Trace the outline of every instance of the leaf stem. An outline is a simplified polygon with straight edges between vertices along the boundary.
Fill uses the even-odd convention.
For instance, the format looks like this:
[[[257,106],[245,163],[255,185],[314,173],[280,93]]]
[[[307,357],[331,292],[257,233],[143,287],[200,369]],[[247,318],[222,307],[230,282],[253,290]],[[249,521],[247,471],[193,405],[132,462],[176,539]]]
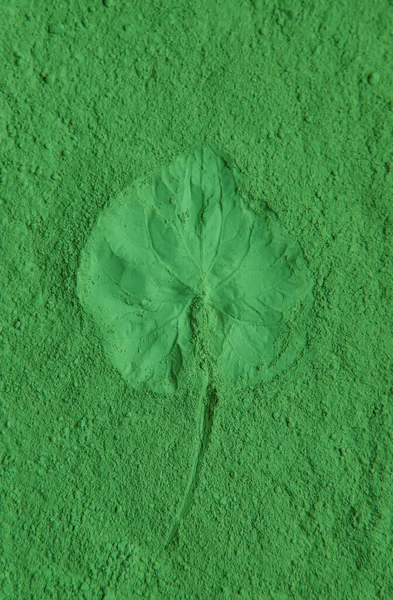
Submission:
[[[213,416],[215,407],[217,403],[217,393],[215,389],[209,382],[209,374],[208,370],[203,369],[203,381],[201,391],[198,402],[199,410],[199,418],[198,437],[195,446],[194,455],[186,488],[182,501],[165,543],[165,550],[171,545],[177,535],[180,524],[190,508],[194,494],[199,482],[200,473],[204,458],[210,441],[213,422]]]

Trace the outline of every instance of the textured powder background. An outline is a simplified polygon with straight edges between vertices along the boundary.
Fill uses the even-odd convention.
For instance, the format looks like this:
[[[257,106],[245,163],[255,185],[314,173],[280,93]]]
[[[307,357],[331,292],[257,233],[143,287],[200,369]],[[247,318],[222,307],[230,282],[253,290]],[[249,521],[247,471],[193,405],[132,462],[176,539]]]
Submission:
[[[19,599],[239,598],[284,600],[292,598],[392,599],[392,451],[393,185],[392,4],[388,0],[335,2],[267,1],[126,2],[121,0],[48,2],[18,0],[0,5],[0,333],[1,337],[0,386],[0,598]],[[316,282],[307,348],[295,366],[270,382],[229,395],[216,408],[212,437],[192,507],[179,530],[179,543],[172,552],[160,552],[187,478],[196,422],[195,399],[186,386],[171,397],[130,391],[107,359],[75,295],[79,256],[103,206],[137,178],[153,172],[205,139],[225,149],[244,175],[244,189],[256,209],[266,201],[292,239],[299,241]],[[190,371],[189,390],[197,385]]]

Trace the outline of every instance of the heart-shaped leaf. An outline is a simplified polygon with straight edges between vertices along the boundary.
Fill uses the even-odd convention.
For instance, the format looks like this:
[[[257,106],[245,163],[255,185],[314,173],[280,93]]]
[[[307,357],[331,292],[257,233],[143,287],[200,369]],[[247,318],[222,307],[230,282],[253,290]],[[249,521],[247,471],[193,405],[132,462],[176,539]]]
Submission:
[[[311,280],[299,246],[288,238],[271,212],[253,213],[240,197],[234,173],[226,161],[209,146],[194,149],[189,156],[179,158],[147,180],[139,181],[113,201],[100,217],[83,254],[78,279],[78,292],[83,305],[93,316],[105,348],[113,363],[131,386],[146,386],[152,390],[168,392],[175,387],[183,365],[195,355],[195,320],[199,310],[199,335],[203,337],[203,351],[225,377],[249,382],[272,377],[295,359],[305,342],[305,330],[297,326],[296,319],[301,303],[311,289]]]

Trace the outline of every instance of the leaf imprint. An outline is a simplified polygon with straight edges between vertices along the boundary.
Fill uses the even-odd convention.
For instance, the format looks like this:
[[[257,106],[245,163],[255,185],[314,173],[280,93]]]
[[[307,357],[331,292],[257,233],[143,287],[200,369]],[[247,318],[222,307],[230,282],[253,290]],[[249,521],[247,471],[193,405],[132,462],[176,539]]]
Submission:
[[[159,393],[171,393],[177,388],[186,364],[200,369],[202,380],[198,402],[199,428],[186,488],[166,541],[166,548],[173,541],[192,501],[212,432],[214,412],[219,398],[219,380],[247,385],[270,379],[289,367],[298,357],[306,342],[306,321],[304,308],[311,305],[312,280],[299,244],[290,239],[270,210],[254,213],[240,196],[234,170],[210,145],[193,149],[189,155],[180,157],[147,180],[139,180],[114,200],[100,215],[81,257],[78,279],[78,296],[83,306],[95,320],[98,334],[109,358],[132,388],[144,387]]]

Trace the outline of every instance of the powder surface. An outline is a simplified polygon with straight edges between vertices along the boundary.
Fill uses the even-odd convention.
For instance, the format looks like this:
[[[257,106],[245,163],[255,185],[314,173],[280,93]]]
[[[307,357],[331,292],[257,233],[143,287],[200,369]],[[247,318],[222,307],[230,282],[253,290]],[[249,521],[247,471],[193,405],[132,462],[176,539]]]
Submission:
[[[3,1],[0,7],[0,341],[0,598],[11,600],[43,599],[127,600],[131,598],[184,599],[389,599],[393,598],[392,555],[392,346],[393,297],[392,112],[393,8],[390,0],[349,0],[345,2],[282,0],[129,2],[125,0],[47,2]],[[215,402],[205,376],[208,361],[180,368],[174,390],[133,389],[109,357],[95,319],[79,302],[78,272],[101,215],[125,190],[208,143],[232,159],[238,193],[248,212],[274,225],[300,249],[314,282],[309,309],[294,308],[294,324],[307,335],[296,360],[269,379],[219,387],[226,377],[209,377],[219,390],[211,432],[202,417],[201,396]],[[204,341],[205,314],[195,306],[194,332]],[[198,431],[209,440],[199,467],[196,461]],[[191,356],[220,357],[206,341]],[[162,551],[173,529],[177,541]]]

